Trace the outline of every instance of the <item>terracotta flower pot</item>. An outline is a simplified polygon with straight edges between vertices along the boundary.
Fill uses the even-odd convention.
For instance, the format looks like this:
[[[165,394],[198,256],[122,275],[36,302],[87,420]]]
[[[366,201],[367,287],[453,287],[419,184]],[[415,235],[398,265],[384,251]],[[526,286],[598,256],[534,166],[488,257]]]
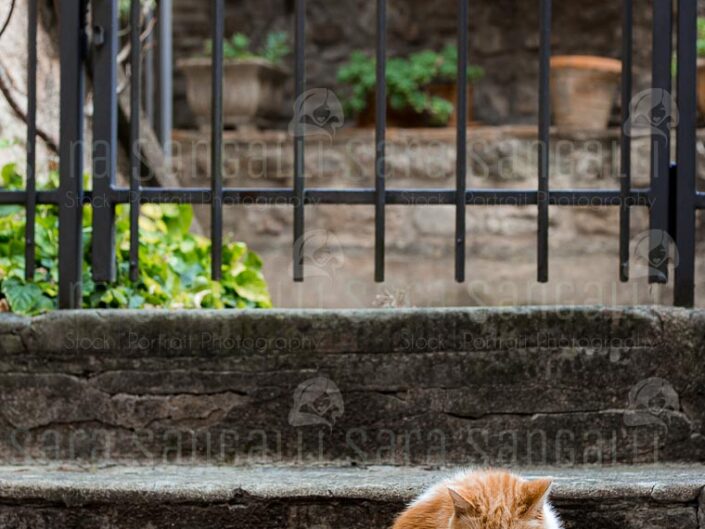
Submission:
[[[268,121],[281,115],[284,101],[284,84],[289,75],[285,69],[262,59],[246,59],[242,60],[225,60],[224,67],[223,118],[225,127],[246,128],[253,128],[259,125],[266,125]],[[178,65],[186,77],[188,103],[200,127],[207,128],[211,122],[211,102],[212,98],[211,73],[212,62],[210,58],[192,58],[179,61]]]
[[[387,126],[395,128],[410,128],[433,127],[432,121],[428,115],[416,113],[411,109],[396,110],[387,102]],[[457,114],[455,107],[457,100],[457,84],[453,82],[444,83],[438,82],[427,86],[425,90],[429,95],[447,100],[454,105],[454,110],[445,126],[452,127],[457,124]],[[373,93],[368,96],[368,103],[366,107],[357,117],[357,127],[372,127],[375,123],[375,97]],[[467,108],[469,124],[472,120],[473,86],[468,82]]]
[[[423,114],[419,114],[408,108],[399,110],[392,108],[391,104],[387,100],[387,108],[386,123],[388,127],[395,128],[411,128],[424,127],[427,121]],[[368,95],[366,108],[358,114],[356,121],[356,126],[363,128],[375,127],[376,117],[376,105],[374,92]]]
[[[449,101],[454,104],[453,111],[446,126],[453,127],[457,125],[457,104],[458,90],[457,83],[453,82],[449,82],[443,83],[440,82],[436,83],[432,83],[427,89],[429,94]],[[467,122],[470,123],[473,119],[473,87],[472,83],[468,82],[467,87]]]
[[[705,58],[700,58],[702,59],[698,59],[697,68],[697,103],[698,109],[701,115],[705,115]]]
[[[604,129],[608,126],[618,87],[621,71],[621,62],[614,59],[590,56],[553,56],[551,60],[551,101],[554,123],[559,128],[594,130]]]

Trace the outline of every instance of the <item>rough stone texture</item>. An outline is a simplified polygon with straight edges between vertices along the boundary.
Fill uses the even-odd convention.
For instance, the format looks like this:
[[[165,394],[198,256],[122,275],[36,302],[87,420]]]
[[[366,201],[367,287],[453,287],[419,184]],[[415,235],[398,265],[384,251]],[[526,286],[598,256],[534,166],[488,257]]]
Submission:
[[[395,465],[496,464],[563,465],[704,461],[705,445],[703,435],[705,372],[702,362],[705,312],[670,309],[527,308],[498,310],[464,310],[201,312],[64,312],[30,320],[11,316],[0,319],[0,459],[13,463],[42,460],[139,460],[147,463],[196,462],[239,464],[258,462],[334,462]],[[329,388],[319,394],[300,393],[315,380]]]
[[[528,122],[537,115],[538,65],[538,3],[515,0],[484,0],[472,3],[469,20],[471,61],[484,67],[487,75],[476,86],[475,106],[477,119],[489,123]],[[373,51],[375,39],[375,3],[355,0],[324,1],[313,0],[308,3],[306,32],[307,80],[309,87],[326,87],[342,93],[336,81],[336,71],[353,50]],[[571,3],[556,2],[553,7],[553,29],[552,50],[554,54],[587,54],[618,58],[621,54],[621,3],[606,0],[589,0],[576,9]],[[389,0],[388,5],[388,49],[391,57],[423,49],[439,49],[448,42],[455,42],[457,3],[453,0]],[[227,5],[226,34],[238,31],[248,33],[256,44],[261,42],[269,30],[287,30],[293,35],[293,0],[242,0]],[[210,3],[206,0],[174,0],[174,13],[176,58],[202,53],[203,41],[210,36]],[[648,83],[649,61],[651,46],[651,9],[649,4],[640,4],[634,8],[635,22],[634,41],[636,88],[641,89]],[[176,124],[181,127],[194,124],[185,99],[184,78],[178,73],[176,85]]]
[[[374,305],[419,306],[450,306],[550,304],[583,304],[628,305],[672,302],[671,287],[648,286],[648,252],[641,243],[648,234],[647,208],[633,208],[631,230],[631,283],[621,283],[618,274],[618,206],[552,207],[550,213],[550,283],[536,284],[536,207],[507,205],[467,208],[467,282],[458,285],[453,278],[455,214],[454,207],[420,203],[386,208],[386,283],[374,284],[374,208],[370,206],[333,206],[315,205],[307,206],[304,259],[306,280],[303,284],[292,284],[291,251],[293,214],[291,206],[225,205],[225,229],[233,239],[245,241],[263,256],[264,270],[276,306],[324,308],[370,307]],[[526,126],[470,128],[468,149],[469,185],[477,188],[536,189],[537,167],[536,128]],[[455,188],[455,130],[400,130],[389,130],[387,141],[387,188]],[[619,130],[603,132],[553,132],[550,157],[551,189],[619,189]],[[228,133],[225,137],[225,185],[231,187],[291,187],[293,171],[293,148],[288,134],[270,131],[261,133]],[[339,131],[332,140],[310,139],[306,147],[306,186],[322,188],[373,188],[374,142],[372,130]],[[175,135],[179,178],[184,187],[209,187],[210,144],[198,133],[179,132]],[[648,187],[650,154],[648,138],[633,138],[633,186]],[[696,278],[705,277],[705,244],[697,245]],[[210,207],[196,208],[204,228],[210,224]],[[696,303],[705,303],[705,283],[696,282]],[[699,167],[705,172],[705,155],[700,154]],[[699,241],[703,239],[702,219],[699,215]]]
[[[0,150],[0,167],[7,163],[16,162],[20,171],[24,174],[24,165],[26,158],[26,122],[18,115],[17,110],[26,115],[27,107],[27,2],[17,2],[13,16],[7,29],[0,40],[0,81],[7,91],[0,93],[0,139],[13,142],[11,147]],[[39,1],[41,22],[38,31],[38,70],[37,74],[38,118],[38,128],[49,137],[54,145],[58,145],[59,131],[59,68],[58,51],[55,43],[58,35],[45,29],[56,24],[52,12]],[[47,169],[56,165],[57,153],[39,137],[37,141],[38,170],[42,178],[46,173]],[[0,19],[4,22],[9,4],[4,2],[0,12]],[[18,108],[14,110],[7,98],[8,95]]]
[[[75,468],[0,467],[0,522],[5,528],[62,529],[72,527],[103,529],[181,528],[196,529],[216,527],[252,529],[297,528],[382,529],[390,526],[394,516],[403,509],[405,503],[433,483],[447,476],[451,472],[379,467],[363,469],[319,468],[225,468],[203,467],[101,468],[87,471]],[[705,485],[702,467],[676,468],[619,468],[572,470],[545,469],[526,472],[527,477],[551,474],[555,479],[553,500],[568,529],[697,529],[698,496]]]

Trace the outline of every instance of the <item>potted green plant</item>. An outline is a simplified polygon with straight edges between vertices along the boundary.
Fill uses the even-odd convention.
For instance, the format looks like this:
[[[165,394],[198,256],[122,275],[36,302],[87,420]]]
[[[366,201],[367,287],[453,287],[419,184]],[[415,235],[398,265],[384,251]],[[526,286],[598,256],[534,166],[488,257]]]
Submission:
[[[273,32],[268,35],[264,45],[257,51],[252,51],[251,41],[245,34],[237,33],[223,42],[224,69],[223,117],[225,127],[238,128],[251,128],[267,125],[282,113],[284,98],[284,84],[290,74],[283,65],[283,61],[290,51],[288,34],[284,32]],[[200,127],[208,127],[211,121],[212,75],[212,41],[207,41],[205,47],[205,55],[181,60],[177,64],[186,76],[187,92],[187,99]]]
[[[440,53],[429,50],[421,51],[405,57],[399,57],[388,59],[386,75],[388,102],[387,122],[390,127],[442,126],[454,125],[456,121],[455,105],[457,100],[457,47],[448,44]],[[340,67],[337,77],[339,82],[349,87],[348,97],[343,101],[346,112],[356,116],[358,126],[366,127],[375,123],[375,102],[374,98],[376,79],[376,60],[364,52],[356,51],[351,54],[349,61]],[[485,73],[479,66],[468,65],[468,121],[472,120],[472,82],[482,77]]]
[[[551,102],[554,124],[560,128],[592,130],[607,129],[618,88],[621,70],[621,61],[603,57],[572,55],[551,57]]]

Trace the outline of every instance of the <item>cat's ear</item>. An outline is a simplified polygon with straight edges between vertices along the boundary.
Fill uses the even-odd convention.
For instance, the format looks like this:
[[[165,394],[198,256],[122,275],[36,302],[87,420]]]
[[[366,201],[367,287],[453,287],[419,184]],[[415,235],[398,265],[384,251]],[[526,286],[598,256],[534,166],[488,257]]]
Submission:
[[[525,483],[523,488],[524,492],[522,500],[522,505],[523,511],[527,514],[532,514],[541,511],[546,501],[552,485],[552,480],[547,478],[530,481]]]
[[[472,514],[475,510],[474,505],[465,498],[458,493],[454,488],[448,487],[448,491],[453,503],[454,509],[457,514]]]

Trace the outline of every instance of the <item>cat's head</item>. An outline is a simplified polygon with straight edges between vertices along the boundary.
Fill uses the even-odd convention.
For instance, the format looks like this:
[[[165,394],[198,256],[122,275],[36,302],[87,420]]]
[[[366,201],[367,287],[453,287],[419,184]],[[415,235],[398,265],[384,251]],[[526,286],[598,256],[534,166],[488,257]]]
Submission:
[[[540,479],[528,481],[507,472],[489,471],[474,474],[471,482],[447,489],[454,508],[454,515],[449,529],[544,529],[548,527],[544,520],[545,512],[544,508],[551,485],[551,479]]]

